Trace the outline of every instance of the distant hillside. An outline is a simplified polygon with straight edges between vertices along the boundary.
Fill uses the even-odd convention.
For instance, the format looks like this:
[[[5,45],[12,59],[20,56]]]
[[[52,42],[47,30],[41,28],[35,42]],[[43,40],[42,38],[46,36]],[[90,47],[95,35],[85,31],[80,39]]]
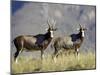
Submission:
[[[11,40],[13,40],[16,36],[24,34],[33,35],[35,35],[39,33],[44,33],[47,31],[45,30],[48,26],[47,23],[47,19],[50,18],[56,20],[56,26],[54,26],[58,28],[58,32],[57,30],[54,35],[55,35],[55,37],[67,35],[69,35],[73,33],[77,33],[78,32],[77,29],[79,27],[78,24],[80,24],[85,25],[85,26],[88,30],[87,29],[85,36],[86,34],[86,37],[82,46],[81,49],[84,50],[88,51],[89,50],[95,50],[95,45],[96,34],[95,30],[96,26],[95,15],[95,10],[96,10],[95,6],[89,6],[77,5],[61,4],[44,3],[29,2],[25,2],[22,7],[21,7],[15,12],[11,16]],[[51,51],[50,47],[48,47],[46,52],[49,53],[47,52],[52,52],[53,50]],[[13,44],[12,46],[12,50],[11,51],[15,52],[15,48]]]

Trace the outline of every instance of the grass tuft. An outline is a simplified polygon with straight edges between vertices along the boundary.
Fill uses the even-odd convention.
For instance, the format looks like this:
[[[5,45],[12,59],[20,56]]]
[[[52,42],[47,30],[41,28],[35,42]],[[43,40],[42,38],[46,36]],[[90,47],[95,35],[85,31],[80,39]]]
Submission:
[[[31,73],[36,72],[44,72],[59,71],[63,71],[76,70],[80,70],[91,69],[95,69],[96,67],[95,62],[96,64],[95,59],[95,54],[91,52],[90,52],[86,54],[84,54],[80,53],[79,56],[79,58],[76,58],[73,54],[69,55],[59,55],[57,59],[55,60],[57,61],[56,64],[53,60],[50,55],[46,56],[42,61],[39,59],[33,59],[32,56],[28,57],[30,56],[26,57],[20,56],[18,60],[18,61],[17,65],[14,61],[12,61],[12,65],[11,69],[12,67],[12,72],[13,74],[18,73],[26,73],[33,72]]]

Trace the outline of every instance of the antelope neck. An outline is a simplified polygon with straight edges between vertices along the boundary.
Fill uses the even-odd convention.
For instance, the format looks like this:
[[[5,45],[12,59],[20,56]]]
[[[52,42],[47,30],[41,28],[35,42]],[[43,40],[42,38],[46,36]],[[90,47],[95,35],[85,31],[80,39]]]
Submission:
[[[83,42],[84,38],[83,35],[85,34],[82,32],[79,33],[81,41]]]
[[[48,31],[45,35],[45,39],[52,39],[50,31],[49,33]]]

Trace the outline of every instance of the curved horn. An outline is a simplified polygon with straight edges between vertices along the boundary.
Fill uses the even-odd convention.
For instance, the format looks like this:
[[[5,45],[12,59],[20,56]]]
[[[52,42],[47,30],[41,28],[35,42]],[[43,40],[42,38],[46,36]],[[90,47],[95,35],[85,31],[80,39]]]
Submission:
[[[82,26],[83,25],[79,24],[80,28],[82,28]]]
[[[85,25],[84,26],[84,30],[88,30]]]
[[[56,22],[54,19],[51,19],[51,23],[50,24],[50,19],[48,19],[47,23],[50,29],[51,26],[53,28],[55,26]]]
[[[52,28],[54,28],[56,24],[56,20],[54,19],[52,19]]]
[[[56,25],[56,21],[54,19],[54,27]]]
[[[50,29],[51,26],[50,25],[49,19],[48,19],[47,23]]]

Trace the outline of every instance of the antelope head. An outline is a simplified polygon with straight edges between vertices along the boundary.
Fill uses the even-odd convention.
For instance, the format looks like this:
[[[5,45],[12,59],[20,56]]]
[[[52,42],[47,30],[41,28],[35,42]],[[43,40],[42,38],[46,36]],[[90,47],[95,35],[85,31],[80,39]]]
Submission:
[[[88,29],[84,27],[86,26],[82,27],[83,26],[79,24],[80,29],[79,27],[78,29],[82,36],[82,37],[86,36],[83,34],[85,34],[85,30],[86,30]]]
[[[45,30],[48,30],[46,31],[50,32],[51,38],[55,37],[52,35],[54,35],[54,31],[56,31],[58,29],[53,27],[56,25],[56,21],[53,21],[53,24],[50,23],[50,20],[48,20],[47,23],[49,28]]]

